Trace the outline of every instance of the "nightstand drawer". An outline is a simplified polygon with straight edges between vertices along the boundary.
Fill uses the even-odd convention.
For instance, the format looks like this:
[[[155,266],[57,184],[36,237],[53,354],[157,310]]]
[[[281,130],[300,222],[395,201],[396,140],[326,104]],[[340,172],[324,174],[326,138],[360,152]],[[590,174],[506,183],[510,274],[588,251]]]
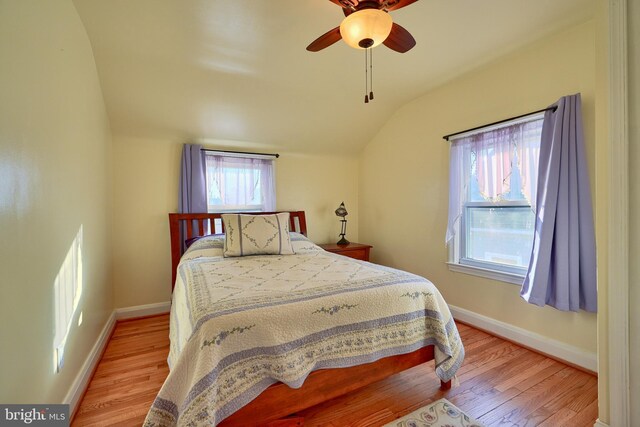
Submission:
[[[363,249],[350,250],[348,251],[336,252],[344,256],[360,260],[368,261],[369,259],[369,250],[367,247],[366,249],[362,248]]]
[[[354,243],[350,243],[346,245],[326,244],[318,245],[327,251],[345,256],[356,259],[365,261],[369,261],[370,250],[373,246],[364,244]]]

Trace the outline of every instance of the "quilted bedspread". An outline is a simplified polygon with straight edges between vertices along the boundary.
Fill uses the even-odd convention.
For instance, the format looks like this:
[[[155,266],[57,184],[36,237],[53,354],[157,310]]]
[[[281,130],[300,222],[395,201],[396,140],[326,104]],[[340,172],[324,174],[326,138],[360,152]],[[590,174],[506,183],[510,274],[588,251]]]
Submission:
[[[222,258],[223,237],[210,236],[197,241],[184,255],[179,266],[171,311],[171,346],[169,358],[170,373],[147,415],[144,426],[215,425],[251,401],[270,385],[280,381],[294,388],[300,387],[311,371],[326,368],[347,367],[370,362],[389,356],[408,353],[428,345],[435,345],[436,374],[444,381],[451,380],[464,358],[464,349],[447,305],[434,285],[424,278],[405,272],[326,252],[302,236],[292,233],[295,254]]]

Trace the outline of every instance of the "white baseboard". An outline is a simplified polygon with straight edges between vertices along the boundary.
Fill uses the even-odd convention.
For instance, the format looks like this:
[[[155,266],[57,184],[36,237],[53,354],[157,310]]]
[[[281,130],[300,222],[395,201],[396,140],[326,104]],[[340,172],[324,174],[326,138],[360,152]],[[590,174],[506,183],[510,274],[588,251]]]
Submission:
[[[170,302],[165,302],[115,309],[110,315],[97,340],[65,397],[63,403],[70,405],[70,414],[74,414],[79,404],[84,392],[88,386],[95,368],[100,361],[101,356],[115,327],[117,320],[127,319],[166,313],[170,312]]]
[[[156,303],[136,306],[115,309],[114,314],[115,312],[116,319],[120,320],[146,316],[150,316],[160,314],[169,313],[170,309],[171,303],[167,301],[167,302]]]
[[[104,349],[105,349],[116,323],[116,316],[115,311],[110,315],[97,340],[85,361],[80,371],[76,377],[62,403],[70,404],[70,414],[74,414],[81,399],[92,377],[93,372],[99,362]]]
[[[450,306],[450,308],[453,318],[489,332],[495,335],[517,343],[540,352],[593,372],[597,372],[597,357],[596,353],[591,353],[579,348],[560,342],[512,325],[481,315],[459,307]]]
[[[597,419],[594,425],[594,427],[609,427],[609,425],[603,422],[599,419]]]

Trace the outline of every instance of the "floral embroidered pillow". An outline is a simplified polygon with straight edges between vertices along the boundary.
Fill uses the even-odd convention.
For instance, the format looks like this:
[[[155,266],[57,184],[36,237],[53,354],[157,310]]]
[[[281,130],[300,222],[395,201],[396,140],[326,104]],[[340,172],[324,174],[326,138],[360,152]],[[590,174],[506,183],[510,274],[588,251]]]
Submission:
[[[289,213],[278,213],[280,214],[266,215],[223,214],[222,219],[225,231],[224,257],[231,257],[253,255],[275,254],[279,255],[294,254],[290,238],[289,227]]]

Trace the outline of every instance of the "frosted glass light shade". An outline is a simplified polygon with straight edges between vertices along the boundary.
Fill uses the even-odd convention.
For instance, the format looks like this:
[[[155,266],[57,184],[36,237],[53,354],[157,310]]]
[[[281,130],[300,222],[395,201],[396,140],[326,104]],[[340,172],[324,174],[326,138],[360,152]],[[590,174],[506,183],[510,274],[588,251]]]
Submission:
[[[355,12],[346,17],[342,22],[340,26],[340,32],[343,40],[350,46],[354,48],[359,49],[378,46],[388,37],[391,31],[393,23],[391,16],[386,12],[376,9],[365,9]]]

